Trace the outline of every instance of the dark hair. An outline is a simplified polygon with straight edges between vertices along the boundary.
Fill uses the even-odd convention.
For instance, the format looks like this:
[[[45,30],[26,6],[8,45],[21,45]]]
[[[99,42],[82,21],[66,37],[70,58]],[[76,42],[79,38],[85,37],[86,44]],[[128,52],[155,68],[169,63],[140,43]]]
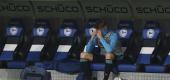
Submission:
[[[99,21],[98,21],[95,26],[96,29],[101,29],[105,27],[107,27],[107,29],[110,29],[110,24],[107,22],[103,20]]]
[[[100,29],[104,27],[105,23],[104,21],[98,21],[95,26],[96,29]]]

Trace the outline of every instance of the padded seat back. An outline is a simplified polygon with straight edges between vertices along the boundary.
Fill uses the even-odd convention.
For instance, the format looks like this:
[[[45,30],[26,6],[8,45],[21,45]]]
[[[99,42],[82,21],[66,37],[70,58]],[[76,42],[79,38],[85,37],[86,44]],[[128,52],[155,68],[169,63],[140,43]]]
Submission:
[[[136,51],[138,47],[134,47],[136,48],[133,47],[137,45],[137,41],[135,41],[137,35],[136,34],[134,30],[133,24],[132,21],[121,21],[118,23],[118,27],[116,31],[118,35],[119,39],[121,43],[123,54],[124,52],[124,57],[123,62],[126,63],[134,63],[136,61],[136,57],[137,55]]]
[[[168,55],[170,48],[169,49],[170,41],[169,43],[170,37],[169,36],[163,33],[159,42],[160,42],[158,47],[155,49],[154,54],[152,54],[151,59],[152,57],[151,61],[152,59],[152,64],[163,64],[165,60]]]
[[[138,57],[137,63],[140,64],[150,64],[151,63],[150,58],[154,51],[157,45],[157,43],[160,37],[159,38],[160,34],[160,30],[159,25],[157,22],[152,21],[148,21],[145,25],[144,29],[143,30],[142,35],[143,41],[140,53]]]
[[[5,42],[10,44],[14,43],[18,43],[22,41],[22,38],[24,33],[22,32],[24,32],[24,28],[21,23],[22,22],[16,21],[10,21],[10,23],[6,26],[5,31],[5,37],[6,41]]]
[[[46,52],[47,52],[47,45],[49,38],[49,25],[47,21],[42,21],[44,20],[40,21],[42,20],[38,21],[37,21],[34,26],[32,30],[32,36],[31,34],[32,38],[31,36],[31,42],[27,44],[30,44],[29,52],[27,57],[27,61],[39,61],[41,59],[41,55]]]
[[[32,33],[33,40],[33,44],[36,44],[39,43],[37,44],[44,43],[48,40],[49,34],[50,30],[49,32],[50,28],[49,30],[49,26],[48,22],[42,21],[38,21],[40,22],[37,22],[33,28]]]
[[[59,28],[57,32],[58,40],[58,47],[56,51],[57,51],[56,56],[55,54],[54,60],[60,60],[67,59],[69,56],[70,55],[75,52],[76,53],[78,45],[77,39],[78,35],[77,30],[78,32],[78,26],[76,22],[71,20],[67,20],[63,21],[63,23]]]
[[[120,21],[118,24],[118,26],[117,31],[116,31],[119,37],[119,39],[121,42],[123,52],[125,52],[128,46],[128,45],[132,45],[130,43],[132,39],[133,31],[133,25],[131,21]]]
[[[13,57],[14,53],[18,53],[19,49],[22,47],[24,32],[24,28],[19,20],[11,20],[7,26],[6,28],[5,26],[4,34],[5,40],[3,48],[2,46],[3,50],[2,48],[2,53],[0,57],[0,60],[13,60],[14,56]]]
[[[170,65],[170,35],[169,35],[165,38],[167,38],[167,42],[166,46],[164,46],[165,51],[164,49],[165,54],[163,55],[162,56],[163,59],[165,59],[164,64],[165,65]],[[168,52],[168,56],[167,54]],[[159,58],[159,55],[158,56]],[[161,56],[161,55],[160,54],[160,56]]]

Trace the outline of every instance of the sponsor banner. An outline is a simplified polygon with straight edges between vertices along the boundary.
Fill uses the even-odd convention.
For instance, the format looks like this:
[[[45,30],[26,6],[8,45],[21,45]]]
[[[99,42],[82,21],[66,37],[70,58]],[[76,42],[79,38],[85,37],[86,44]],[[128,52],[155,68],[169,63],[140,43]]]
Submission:
[[[97,18],[100,17],[98,18],[103,17],[108,17],[113,18],[111,17],[122,18],[129,18],[133,17],[131,15],[131,11],[127,3],[122,0],[123,1],[117,0],[80,0],[83,7],[84,12],[86,17],[90,18],[97,17]]]
[[[26,1],[17,1],[9,0],[11,1],[7,0],[4,0],[0,1],[0,16],[7,16],[14,17],[29,16],[33,16],[33,12],[32,7],[30,4],[30,2]]]
[[[62,1],[34,1],[32,2],[34,6],[33,8],[34,8],[36,16],[39,17],[44,17],[42,18],[46,17],[50,17],[54,18],[52,17],[65,18],[78,18],[82,17],[82,12],[80,6],[77,2],[77,0],[71,0],[73,1],[67,0],[69,1],[64,1],[60,0]]]
[[[134,0],[48,0],[50,1],[42,0],[33,0],[27,1],[29,0],[24,1],[20,0],[1,0],[0,3],[0,16],[20,17],[25,16],[29,17],[46,18],[85,18],[83,17],[90,18],[101,18],[105,17],[109,18],[126,19],[134,19],[132,18],[141,19],[169,19],[170,13],[170,1],[168,0],[142,0],[138,1]]]
[[[135,18],[144,19],[168,19],[170,16],[170,1],[158,0],[149,0],[145,1],[133,1],[132,3],[134,13],[135,17],[134,15]]]

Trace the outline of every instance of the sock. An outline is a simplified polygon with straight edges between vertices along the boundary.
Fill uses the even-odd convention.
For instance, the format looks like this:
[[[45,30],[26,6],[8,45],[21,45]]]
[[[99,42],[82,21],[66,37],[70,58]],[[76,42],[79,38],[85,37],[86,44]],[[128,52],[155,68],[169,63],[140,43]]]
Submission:
[[[116,76],[120,75],[119,74],[118,67],[116,63],[113,65],[113,72],[115,75]]]
[[[92,72],[90,68],[90,61],[83,59],[81,59],[80,62],[81,72],[83,72],[84,76],[86,79],[84,80],[91,80]]]
[[[108,80],[111,70],[112,72],[113,66],[113,61],[111,60],[106,60],[105,65],[104,78],[103,80]]]

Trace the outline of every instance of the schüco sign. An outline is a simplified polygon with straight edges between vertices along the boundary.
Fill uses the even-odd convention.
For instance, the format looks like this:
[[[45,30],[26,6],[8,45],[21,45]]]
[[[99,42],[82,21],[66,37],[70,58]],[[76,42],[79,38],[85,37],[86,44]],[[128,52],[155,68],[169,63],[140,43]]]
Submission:
[[[136,7],[136,13],[142,13],[144,14],[147,13],[145,14],[150,13],[160,14],[165,13],[170,13],[170,7],[166,7],[159,5],[158,6],[152,7],[143,6],[139,7]]]
[[[112,5],[107,5],[103,7],[93,6],[86,6],[85,8],[85,12],[90,13],[128,13],[128,8],[126,7],[118,7],[120,6],[116,7],[118,6],[113,7]],[[51,5],[45,6],[38,6],[36,7],[38,12],[76,12],[74,13],[82,11],[82,9],[80,10],[81,9],[77,6],[69,6],[61,4],[57,4],[59,5],[53,5],[49,6]]]
[[[25,12],[33,10],[31,9],[33,8],[28,5],[21,4],[23,5],[19,4],[11,3],[9,3],[7,4],[3,5],[5,4],[1,5],[0,6],[0,12],[6,11],[17,12]]]
[[[100,7],[102,6],[85,6],[85,9],[87,13],[128,13],[128,8],[126,7],[116,6],[110,5],[106,5],[104,6]]]
[[[130,6],[126,5],[116,5],[112,4],[98,5],[96,2],[96,5],[83,4],[82,2],[83,9],[81,8],[79,3],[73,3],[75,4],[67,3],[67,4],[63,2],[64,3],[57,3],[52,5],[48,4],[42,5],[38,2],[36,2],[40,4],[41,5],[31,4],[30,3],[25,1],[26,2],[13,2],[5,3],[1,2],[0,5],[0,12],[2,12],[2,13],[7,11],[8,12],[28,12],[34,10],[35,10],[34,12],[42,13],[41,12],[47,13],[51,13],[51,12],[56,14],[57,13],[65,12],[66,13],[79,13],[84,10],[85,13],[103,13],[110,14],[115,13],[119,14],[132,13],[130,9]],[[157,5],[153,4],[155,5],[137,5],[132,7],[133,9],[133,13],[139,13],[136,15],[149,14],[149,13],[156,14],[169,14],[170,12],[170,7],[169,5],[159,4],[161,5]]]
[[[38,12],[48,12],[46,13],[51,12],[74,12],[75,13],[80,12],[80,10],[78,6],[73,6],[69,5],[71,6],[61,4],[57,4],[55,5],[51,5],[45,6],[47,5],[36,6]]]
[[[58,5],[54,5],[42,6],[36,6],[37,11],[40,12],[78,12],[81,10],[76,6],[69,6],[61,4],[56,4]],[[6,3],[8,4],[3,5],[5,4],[1,5],[0,6],[0,12],[6,11],[17,12],[23,12],[32,11],[33,6],[32,8],[30,5],[26,5],[22,4],[23,5],[12,3]]]
[[[24,4],[20,5],[22,4],[11,3],[7,3],[7,4],[0,5],[0,12],[6,11],[15,12],[25,12],[35,10],[35,9],[31,9],[34,8],[36,8],[36,11],[37,12],[48,12],[46,13],[53,12],[69,12],[67,13],[71,12],[76,13],[82,11],[79,7],[80,6],[74,5],[76,6],[72,5],[59,4],[51,5],[33,5],[36,7],[30,7],[32,6]],[[89,13],[128,13],[128,8],[126,7],[116,6],[110,5],[106,5],[104,6],[85,6],[85,11]]]

